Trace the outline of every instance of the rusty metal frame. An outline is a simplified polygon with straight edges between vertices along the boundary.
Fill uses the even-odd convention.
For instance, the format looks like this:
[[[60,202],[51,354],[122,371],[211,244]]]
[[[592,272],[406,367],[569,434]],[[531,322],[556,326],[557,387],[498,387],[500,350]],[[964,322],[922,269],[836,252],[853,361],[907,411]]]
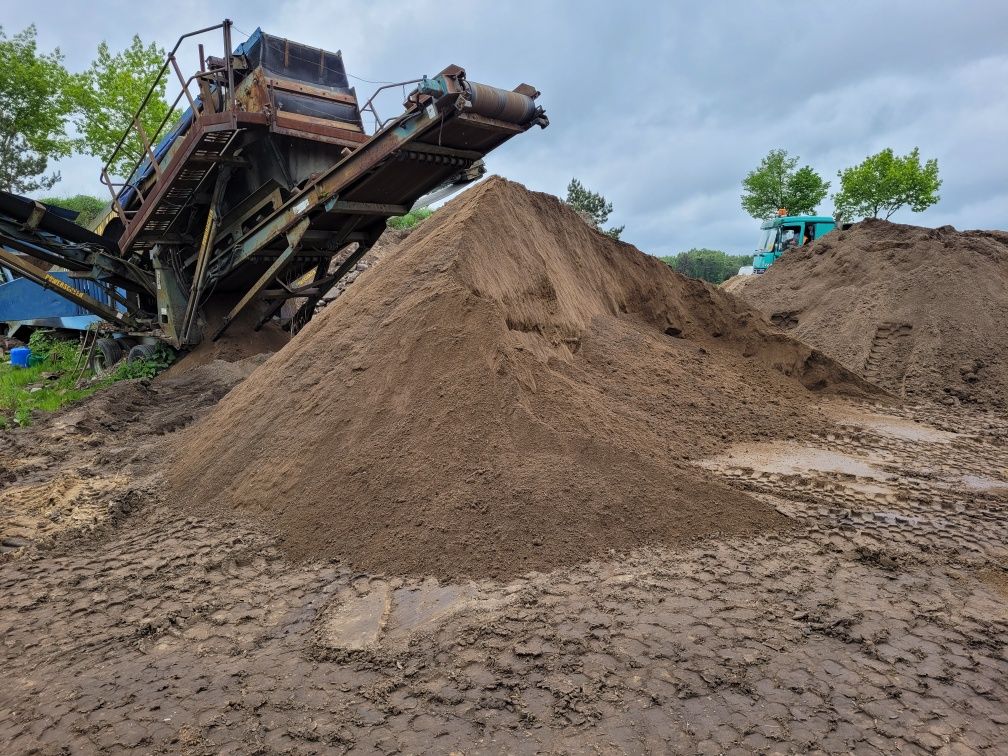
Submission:
[[[315,308],[324,295],[336,285],[376,243],[376,237],[367,242],[358,242],[358,248],[345,259],[333,274],[315,282],[317,290],[298,310],[291,319],[289,329],[292,334],[296,332],[307,323],[313,313]],[[256,326],[257,331],[262,323]]]
[[[446,95],[434,110],[427,108],[400,116],[395,126],[385,128],[357,150],[346,157],[302,192],[289,200],[269,219],[236,243],[237,253],[234,258],[232,267],[236,267],[266,247],[295,224],[305,215],[316,211],[331,198],[338,198],[339,191],[406,145],[415,140],[442,121],[441,112],[456,108],[460,95]]]
[[[221,23],[181,35],[167,55],[152,84],[133,116],[130,128],[123,133],[101,170],[100,178],[112,195],[114,208],[125,225],[128,221],[125,210],[118,199],[128,184],[128,179],[134,175],[144,161],[144,154],[137,160],[124,183],[111,182],[110,169],[124,147],[132,130],[137,131],[145,145],[145,154],[157,173],[160,169],[151,149],[175,111],[184,95],[187,99],[194,115],[194,123],[200,114],[188,86],[195,80],[207,74],[202,70],[188,79],[184,79],[179,69],[175,56],[183,42],[187,39],[222,29],[224,46],[225,74],[229,83],[230,112],[234,113],[236,106],[233,89],[234,74],[230,38],[231,21],[227,18]],[[141,117],[165,76],[169,67],[173,67],[182,85],[181,90],[172,103],[152,137],[148,138],[140,122]],[[116,192],[115,186],[122,187]]]
[[[267,285],[272,282],[289,262],[299,247],[302,236],[309,226],[309,220],[305,218],[287,232],[288,246],[266,270],[225,317],[221,325],[212,337],[213,342],[218,340],[232,322],[245,308]]]
[[[182,321],[181,341],[189,344],[189,337],[198,307],[203,294],[211,247],[220,219],[218,210],[224,189],[231,175],[231,170],[223,167],[218,173],[211,199],[201,243],[196,258],[190,290],[190,295]]]

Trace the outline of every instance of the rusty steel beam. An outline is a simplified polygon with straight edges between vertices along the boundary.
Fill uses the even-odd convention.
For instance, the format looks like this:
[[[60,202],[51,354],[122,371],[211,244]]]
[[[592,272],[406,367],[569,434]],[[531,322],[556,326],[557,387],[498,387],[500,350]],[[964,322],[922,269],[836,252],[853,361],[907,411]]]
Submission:
[[[295,333],[311,318],[315,308],[322,297],[338,283],[373,246],[378,239],[374,238],[370,243],[359,243],[358,248],[346,258],[332,275],[314,282],[319,291],[309,297],[307,301],[302,305],[291,319],[291,333]]]
[[[329,260],[325,259],[317,264],[312,283],[293,289],[286,287],[283,283],[278,281],[283,288],[279,292],[275,300],[264,312],[254,327],[254,331],[259,331],[265,323],[269,321],[276,313],[280,311],[288,299],[309,296],[318,289],[316,282],[322,279],[329,267]]]
[[[405,215],[410,209],[403,205],[343,201],[334,199],[326,202],[324,206],[327,212],[368,215],[379,215],[392,216]]]
[[[82,250],[82,259],[74,259],[61,254],[54,253],[48,249],[9,235],[0,228],[0,243],[37,259],[78,272],[86,272],[91,270],[91,265],[83,259],[88,254]]]
[[[231,171],[224,167],[218,173],[211,199],[201,243],[196,257],[189,299],[183,319],[182,334],[182,340],[187,343],[193,323],[195,319],[196,310],[203,293],[206,273],[212,243],[219,220],[218,210],[223,190],[231,176]]]

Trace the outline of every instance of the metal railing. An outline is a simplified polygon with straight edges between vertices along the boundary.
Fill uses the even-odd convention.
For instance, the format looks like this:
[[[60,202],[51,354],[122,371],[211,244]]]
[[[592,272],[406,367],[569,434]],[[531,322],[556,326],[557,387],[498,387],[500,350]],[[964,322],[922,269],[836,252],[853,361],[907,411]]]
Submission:
[[[394,117],[382,120],[375,109],[374,101],[378,94],[384,90],[396,87],[403,87],[405,96],[405,86],[418,83],[425,81],[426,77],[415,79],[401,82],[391,83],[381,86],[373,92],[371,96],[359,110],[362,117],[364,113],[369,111],[375,120],[375,134],[383,128],[385,124],[394,119]]]
[[[168,54],[156,77],[132,119],[130,127],[123,133],[101,171],[101,181],[110,191],[114,208],[124,225],[128,224],[130,214],[123,206],[121,198],[128,188],[135,191],[141,205],[147,201],[138,182],[131,184],[145,160],[149,161],[157,178],[161,178],[161,167],[154,150],[168,123],[177,113],[175,112],[184,96],[195,119],[199,116],[199,107],[188,87],[195,81],[206,79],[208,83],[216,83],[219,88],[226,83],[226,99],[223,103],[222,111],[236,111],[231,33],[232,23],[228,18],[221,23],[182,35]],[[206,67],[203,44],[199,44],[200,70],[187,79],[183,76],[175,55],[185,40],[222,29],[224,52],[224,81],[220,81],[220,69],[208,71]],[[152,135],[148,135],[140,118],[168,73],[169,67],[173,69],[181,85],[181,89]],[[112,181],[110,171],[127,147],[130,136],[135,132],[144,149],[122,182]],[[205,109],[210,103],[202,102]]]

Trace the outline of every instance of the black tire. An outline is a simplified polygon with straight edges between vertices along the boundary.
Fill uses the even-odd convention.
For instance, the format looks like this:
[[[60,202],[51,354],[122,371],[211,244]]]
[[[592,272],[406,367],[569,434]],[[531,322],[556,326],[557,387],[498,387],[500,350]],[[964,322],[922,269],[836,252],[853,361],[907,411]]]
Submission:
[[[155,355],[157,348],[157,344],[137,344],[130,349],[126,358],[128,362],[151,359]]]
[[[93,372],[97,375],[105,372],[110,369],[121,360],[123,355],[121,346],[115,339],[109,338],[100,338],[96,343],[89,364]]]

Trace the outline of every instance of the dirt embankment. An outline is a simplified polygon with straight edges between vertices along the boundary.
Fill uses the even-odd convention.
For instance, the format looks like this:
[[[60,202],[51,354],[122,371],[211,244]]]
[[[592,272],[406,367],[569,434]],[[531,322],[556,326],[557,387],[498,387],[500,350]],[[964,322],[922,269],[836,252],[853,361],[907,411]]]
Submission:
[[[831,233],[808,246],[791,251],[737,292],[790,334],[832,356],[853,371],[901,397],[959,401],[1004,409],[1008,402],[1008,232],[958,231],[949,226],[933,229],[869,219],[845,231]]]
[[[401,247],[319,314],[295,339],[225,398],[205,419],[183,433],[170,471],[172,491],[187,506],[248,514],[263,522],[295,557],[337,558],[371,572],[435,574],[440,577],[507,575],[581,561],[594,555],[659,542],[681,543],[699,536],[745,534],[784,522],[771,508],[719,483],[688,461],[739,440],[802,435],[822,422],[810,389],[865,391],[862,381],[819,353],[770,329],[759,314],[708,284],[683,278],[656,259],[598,233],[556,198],[495,177],[459,196],[419,228]]]

